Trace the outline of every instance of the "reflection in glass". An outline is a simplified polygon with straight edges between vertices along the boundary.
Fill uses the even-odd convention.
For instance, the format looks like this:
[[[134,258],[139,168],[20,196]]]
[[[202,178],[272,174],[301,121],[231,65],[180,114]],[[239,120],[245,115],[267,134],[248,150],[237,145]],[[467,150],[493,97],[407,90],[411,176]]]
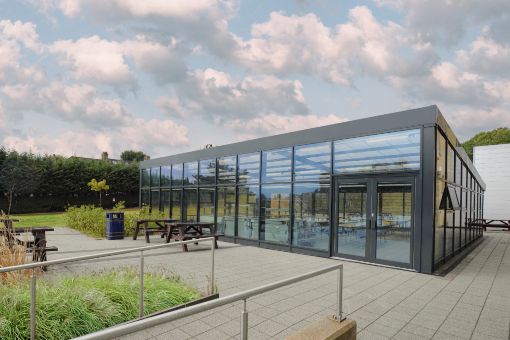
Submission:
[[[238,236],[243,238],[252,239],[258,239],[259,209],[259,186],[240,186],[238,194],[238,215],[237,219],[238,229]]]
[[[215,159],[210,159],[208,160],[204,160],[200,161],[199,178],[199,184],[202,185],[213,184],[215,183],[216,171],[216,163]]]
[[[182,163],[180,164],[176,164],[172,165],[172,186],[182,186],[183,174],[183,165]]]
[[[316,183],[309,183],[305,184],[294,184],[294,196],[293,200],[294,208],[294,219],[292,231],[292,244],[296,246],[321,250],[329,250],[329,244],[330,223],[329,218],[329,185]]]
[[[412,218],[412,186],[409,184],[379,184],[377,187],[377,215],[376,236],[377,240],[376,251],[376,258],[384,260],[406,263],[410,263],[411,250],[410,246]]]
[[[290,223],[290,194],[291,190],[290,185],[268,185],[262,186],[261,195],[261,205],[260,240],[275,242],[283,244],[288,244],[289,235],[288,234]]]
[[[338,189],[338,218],[337,241],[337,252],[343,254],[365,257],[366,233],[367,222],[366,217],[367,193],[367,187],[363,184],[358,185],[340,185]]]
[[[198,182],[198,162],[191,162],[189,163],[184,163],[184,168],[183,185],[196,185]]]
[[[238,176],[240,184],[245,184],[258,183],[260,174],[260,153],[256,153],[246,154],[238,156]]]
[[[184,197],[183,212],[182,221],[197,221],[197,189],[195,188],[188,188],[184,189]]]
[[[160,210],[160,191],[158,190],[152,190],[151,193],[151,210],[155,212]]]
[[[149,187],[150,185],[150,168],[146,168],[141,170],[141,186],[144,187]]]
[[[150,191],[148,190],[141,190],[141,205],[144,206],[150,206]]]
[[[201,188],[199,194],[200,192],[200,213],[199,217],[201,222],[214,222],[214,215],[215,211],[214,206],[215,201],[214,200],[215,188]]]
[[[446,173],[446,141],[442,134],[437,131],[436,150],[436,180],[435,203],[435,225],[434,232],[435,236],[434,249],[434,262],[437,263],[444,258],[445,234],[445,210],[439,208],[445,187]]]
[[[176,189],[171,191],[171,217],[172,219],[181,220],[181,210],[182,194],[182,190],[180,189]]]
[[[160,168],[158,167],[154,167],[156,168],[151,168],[150,173],[150,177],[151,187],[159,187],[160,185]]]
[[[218,158],[218,183],[227,184],[234,184],[236,181],[236,156],[229,156],[227,157]]]
[[[164,187],[169,187],[171,184],[171,167],[169,166],[165,166],[161,167],[161,186]]]
[[[334,172],[342,174],[381,171],[406,170],[419,170],[420,166],[420,129],[401,131],[335,141],[334,144]]]
[[[161,193],[161,209],[164,214],[165,219],[166,218],[170,217],[170,204],[171,194],[170,190],[162,190]]]
[[[454,219],[455,211],[449,210],[446,213],[445,240],[445,256],[450,256],[453,252],[453,248],[454,226]]]
[[[236,187],[218,187],[217,200],[217,223],[219,232],[224,234],[228,236],[235,236],[235,216],[236,194]]]
[[[309,145],[295,146],[294,163],[294,178],[296,181],[323,180],[329,180],[329,176],[331,169],[331,145],[331,142],[321,143]]]
[[[285,148],[281,149],[262,152],[262,180],[264,183],[275,182],[291,182],[292,148]]]

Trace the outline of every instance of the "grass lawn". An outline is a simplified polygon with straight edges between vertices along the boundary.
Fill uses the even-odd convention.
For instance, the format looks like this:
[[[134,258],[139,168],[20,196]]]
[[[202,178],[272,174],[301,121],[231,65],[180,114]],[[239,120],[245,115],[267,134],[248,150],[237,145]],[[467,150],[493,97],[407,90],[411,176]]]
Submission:
[[[66,226],[65,213],[61,212],[56,213],[41,213],[27,214],[13,215],[12,218],[19,219],[19,222],[15,222],[15,227],[27,227],[40,226],[57,227],[61,227]]]

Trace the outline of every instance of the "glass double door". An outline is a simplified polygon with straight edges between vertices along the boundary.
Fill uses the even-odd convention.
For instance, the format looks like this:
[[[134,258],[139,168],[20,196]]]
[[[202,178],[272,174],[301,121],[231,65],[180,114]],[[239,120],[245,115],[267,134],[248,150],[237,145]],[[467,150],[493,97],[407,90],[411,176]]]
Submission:
[[[410,267],[411,263],[412,246],[414,199],[414,177],[351,178],[347,179],[339,177],[335,181],[335,226],[336,234],[334,248],[336,256],[404,267]]]

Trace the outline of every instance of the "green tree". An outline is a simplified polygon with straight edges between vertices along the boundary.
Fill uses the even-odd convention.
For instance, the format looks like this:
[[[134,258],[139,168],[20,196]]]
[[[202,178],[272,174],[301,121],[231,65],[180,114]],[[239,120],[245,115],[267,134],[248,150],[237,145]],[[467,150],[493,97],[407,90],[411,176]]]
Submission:
[[[148,157],[146,154],[141,151],[126,150],[121,153],[121,160],[125,161],[126,162],[140,162],[144,160]]]
[[[106,180],[104,179],[100,181],[98,181],[94,178],[89,182],[87,184],[91,190],[99,193],[99,204],[101,208],[102,206],[102,192],[104,191],[108,191],[110,188],[110,186],[106,184]]]
[[[473,150],[475,146],[493,145],[510,143],[510,129],[506,127],[502,127],[490,131],[480,132],[470,139],[462,144],[466,152],[471,159],[473,158]]]
[[[29,155],[24,154],[20,158],[17,153],[12,153],[2,160],[0,172],[0,187],[7,199],[8,204],[7,211],[7,215],[10,215],[13,201],[13,198],[17,195],[22,195],[32,194],[38,187],[40,183],[40,172],[34,165]]]

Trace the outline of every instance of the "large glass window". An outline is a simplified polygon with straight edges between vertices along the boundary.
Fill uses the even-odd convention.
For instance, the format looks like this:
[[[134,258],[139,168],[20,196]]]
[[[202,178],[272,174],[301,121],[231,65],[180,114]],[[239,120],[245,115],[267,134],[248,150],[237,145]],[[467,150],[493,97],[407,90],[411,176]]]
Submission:
[[[215,210],[215,188],[201,188],[199,192],[200,192],[200,215],[199,217],[201,222],[214,222]]]
[[[281,149],[262,152],[262,180],[264,183],[277,182],[291,182],[292,154],[292,148],[285,148]]]
[[[150,173],[151,173],[150,177],[151,187],[159,187],[160,185],[160,168],[158,167],[153,167],[155,168],[151,168]]]
[[[218,183],[223,184],[234,184],[236,181],[236,156],[229,156],[227,157],[218,158]]]
[[[170,190],[162,190],[161,193],[161,210],[164,214],[165,219],[166,218],[170,217],[170,206],[171,194]]]
[[[160,193],[159,189],[157,190],[152,190],[151,193],[151,207],[152,211],[159,211],[160,209]]]
[[[204,160],[200,161],[199,178],[199,184],[202,185],[214,184],[215,183],[216,171],[216,160],[214,159],[210,159],[208,160]]]
[[[182,163],[180,164],[176,164],[172,165],[172,186],[182,186],[183,180],[183,165]]]
[[[254,186],[240,186],[238,190],[238,215],[237,219],[238,231],[238,236],[242,238],[253,239],[258,239],[259,223],[259,185]]]
[[[198,182],[198,162],[191,162],[187,163],[184,163],[184,178],[183,184],[186,185],[196,185]]]
[[[258,153],[254,153],[239,155],[238,158],[239,165],[238,166],[238,177],[239,183],[244,184],[250,184],[259,182],[260,170],[260,153],[256,152]]]
[[[362,137],[339,140],[334,142],[334,171],[341,174],[403,170],[419,170],[420,166],[420,129],[394,132]]]
[[[308,145],[304,145],[295,147],[294,162],[294,177],[295,181],[318,181],[329,180],[331,168],[331,142],[327,142],[323,143]]]
[[[185,221],[197,221],[197,207],[198,209],[197,200],[197,189],[195,188],[185,188],[184,191],[184,198],[183,213],[182,220]]]
[[[164,187],[169,187],[171,184],[171,167],[169,166],[165,166],[161,167],[161,186]]]
[[[141,190],[141,205],[144,206],[149,206],[150,204],[150,191],[148,190]]]
[[[290,184],[284,185],[268,185],[262,186],[261,195],[261,211],[260,234],[260,240],[269,241],[284,244],[288,244],[288,234],[290,223],[290,195],[291,191]]]
[[[329,244],[330,225],[329,214],[329,185],[316,183],[303,183],[294,185],[293,201],[294,205],[294,219],[292,231],[292,244],[295,246],[315,249],[320,250],[329,250]]]
[[[446,172],[446,141],[438,129],[437,133],[436,150],[436,189],[435,196],[436,200],[435,223],[435,238],[434,259],[436,263],[444,258],[445,218],[445,210],[439,208],[445,188]]]
[[[141,186],[144,187],[149,187],[150,185],[150,168],[146,168],[141,170]]]
[[[182,194],[182,190],[180,189],[175,189],[171,191],[171,217],[172,219],[181,220],[181,210]]]
[[[235,217],[236,195],[236,187],[218,187],[217,200],[217,223],[219,232],[223,233],[227,236],[235,236]]]

